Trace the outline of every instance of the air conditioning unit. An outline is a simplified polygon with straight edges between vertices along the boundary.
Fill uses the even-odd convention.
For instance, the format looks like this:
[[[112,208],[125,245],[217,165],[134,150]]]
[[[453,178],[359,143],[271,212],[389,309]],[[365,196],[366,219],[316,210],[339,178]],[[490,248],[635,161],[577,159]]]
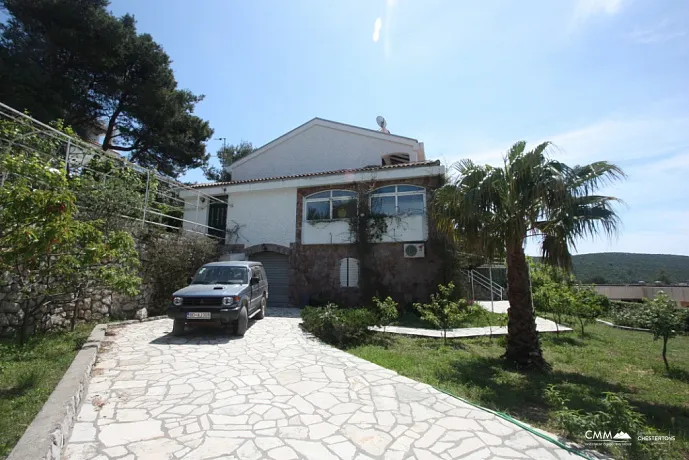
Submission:
[[[404,258],[421,258],[425,257],[425,247],[423,243],[413,243],[409,244],[404,244]]]

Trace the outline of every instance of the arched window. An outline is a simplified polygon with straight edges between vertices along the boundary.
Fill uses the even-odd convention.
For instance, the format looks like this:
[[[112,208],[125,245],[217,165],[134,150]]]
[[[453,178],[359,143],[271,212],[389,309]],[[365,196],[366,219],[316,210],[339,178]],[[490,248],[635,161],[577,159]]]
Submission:
[[[344,190],[332,190],[313,194],[305,198],[304,205],[306,220],[310,221],[344,219],[354,217],[357,209],[356,192]]]
[[[375,190],[371,193],[370,204],[372,214],[391,216],[416,215],[420,215],[424,214],[425,208],[425,188],[411,185],[394,185],[383,187]]]
[[[340,283],[341,287],[358,287],[359,267],[359,260],[352,258],[345,258],[341,259],[340,266]]]

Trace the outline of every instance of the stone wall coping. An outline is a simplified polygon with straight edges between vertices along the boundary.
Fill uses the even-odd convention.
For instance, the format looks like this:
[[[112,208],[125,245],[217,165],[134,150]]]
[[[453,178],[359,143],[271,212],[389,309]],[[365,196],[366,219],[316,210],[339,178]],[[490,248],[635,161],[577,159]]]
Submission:
[[[113,327],[153,320],[166,319],[165,315],[135,320],[129,320],[104,324],[97,324],[44,405],[31,423],[7,458],[7,460],[59,460],[62,456],[62,452],[71,434],[83,398],[87,392],[93,366],[107,329]]]

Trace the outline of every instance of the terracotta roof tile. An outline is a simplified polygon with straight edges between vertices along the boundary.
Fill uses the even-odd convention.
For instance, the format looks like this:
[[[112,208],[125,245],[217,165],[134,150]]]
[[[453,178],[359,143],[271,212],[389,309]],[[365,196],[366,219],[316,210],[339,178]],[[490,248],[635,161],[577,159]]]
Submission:
[[[370,171],[375,171],[402,168],[420,167],[427,166],[436,166],[440,165],[440,160],[430,161],[403,163],[399,164],[382,166],[372,166],[355,169],[344,169],[338,170],[283,176],[235,181],[207,183],[191,185],[192,188],[200,188],[222,186],[228,186],[242,184],[275,181],[323,176]]]

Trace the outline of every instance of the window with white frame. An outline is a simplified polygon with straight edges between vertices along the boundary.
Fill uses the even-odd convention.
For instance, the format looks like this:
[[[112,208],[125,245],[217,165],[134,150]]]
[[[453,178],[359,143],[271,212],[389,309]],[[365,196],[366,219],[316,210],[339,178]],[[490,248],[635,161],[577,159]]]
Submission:
[[[425,208],[425,190],[423,187],[410,185],[393,185],[376,189],[371,193],[370,202],[370,206],[372,214],[390,216],[419,215],[424,214]]]
[[[343,258],[340,263],[340,283],[341,287],[358,287],[359,269],[359,260],[352,258]]]
[[[305,216],[307,221],[343,219],[354,217],[357,209],[356,192],[344,190],[330,190],[328,191],[316,193],[309,196],[304,199]]]

